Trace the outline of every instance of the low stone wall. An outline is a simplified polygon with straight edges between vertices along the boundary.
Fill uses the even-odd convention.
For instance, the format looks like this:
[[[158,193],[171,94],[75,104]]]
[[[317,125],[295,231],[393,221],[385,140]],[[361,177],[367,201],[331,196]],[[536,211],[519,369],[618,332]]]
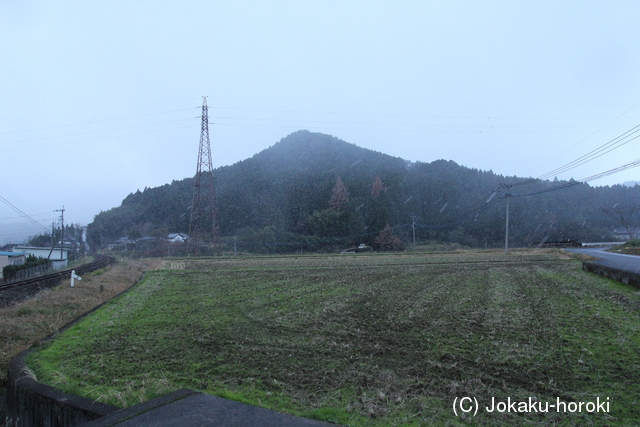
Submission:
[[[47,385],[39,383],[33,376],[24,363],[25,359],[32,350],[28,348],[9,362],[7,384],[7,405],[6,426],[16,427],[47,426],[76,426],[99,418],[118,410],[117,407],[93,401],[89,399],[63,393],[56,389]]]
[[[591,262],[582,262],[582,269],[620,282],[640,289],[640,274],[605,266]]]

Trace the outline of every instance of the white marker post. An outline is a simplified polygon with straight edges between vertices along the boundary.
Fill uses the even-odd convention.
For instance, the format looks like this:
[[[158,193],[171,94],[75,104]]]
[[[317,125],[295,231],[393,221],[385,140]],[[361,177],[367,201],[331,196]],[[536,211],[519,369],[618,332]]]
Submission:
[[[75,270],[72,270],[71,274],[70,285],[72,287],[74,287],[74,279],[81,281],[82,279],[81,277],[75,274]]]

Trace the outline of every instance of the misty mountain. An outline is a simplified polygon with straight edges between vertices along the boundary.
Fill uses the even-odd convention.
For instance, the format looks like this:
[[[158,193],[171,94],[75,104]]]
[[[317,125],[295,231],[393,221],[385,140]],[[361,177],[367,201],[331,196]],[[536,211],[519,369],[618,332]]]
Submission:
[[[546,181],[504,176],[461,166],[452,161],[412,162],[356,146],[331,136],[299,130],[250,158],[214,171],[217,217],[221,236],[241,236],[259,251],[285,251],[300,247],[312,250],[349,244],[365,243],[374,244],[376,236],[389,224],[397,237],[409,242],[415,229],[417,240],[449,240],[473,246],[494,246],[504,244],[506,196],[510,195],[510,239],[512,245],[535,245],[548,240],[599,240],[610,238],[614,228],[621,227],[613,214],[604,212],[604,208],[640,203],[640,186],[591,187],[587,184],[568,181]],[[88,228],[89,241],[97,246],[103,246],[123,236],[141,236],[164,237],[169,233],[188,232],[194,179],[187,178],[154,188],[147,188],[127,196],[120,206],[98,214]]]

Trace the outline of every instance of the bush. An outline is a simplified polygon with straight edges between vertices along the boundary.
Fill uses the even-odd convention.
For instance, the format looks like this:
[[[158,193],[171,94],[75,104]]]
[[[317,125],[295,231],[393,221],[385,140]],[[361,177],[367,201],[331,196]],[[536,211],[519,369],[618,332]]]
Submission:
[[[41,257],[36,257],[30,254],[26,259],[25,264],[19,265],[10,265],[3,267],[3,279],[6,281],[12,280],[16,277],[17,272],[23,270],[49,263],[49,260]]]
[[[401,251],[405,249],[405,245],[400,238],[396,236],[389,224],[387,224],[385,228],[378,234],[374,240],[374,246],[377,250],[386,251]]]

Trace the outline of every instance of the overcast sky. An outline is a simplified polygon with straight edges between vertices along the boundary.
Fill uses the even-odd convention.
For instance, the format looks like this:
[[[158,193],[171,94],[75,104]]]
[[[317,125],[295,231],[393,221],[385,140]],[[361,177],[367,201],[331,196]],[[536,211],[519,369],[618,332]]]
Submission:
[[[352,1],[129,1],[3,0],[0,4],[0,82],[0,197],[0,243],[15,242],[43,230],[8,206],[8,202],[49,230],[64,205],[66,223],[89,224],[97,213],[118,206],[129,193],[195,175],[202,96],[208,96],[213,167],[232,164],[249,157],[299,129],[327,133],[354,144],[413,161],[453,160],[462,165],[510,176],[540,177],[612,141],[618,148],[557,176],[561,179],[583,179],[639,159],[640,139],[616,142],[616,138],[640,124],[640,1]],[[607,185],[640,179],[640,167],[589,183],[593,185]]]

